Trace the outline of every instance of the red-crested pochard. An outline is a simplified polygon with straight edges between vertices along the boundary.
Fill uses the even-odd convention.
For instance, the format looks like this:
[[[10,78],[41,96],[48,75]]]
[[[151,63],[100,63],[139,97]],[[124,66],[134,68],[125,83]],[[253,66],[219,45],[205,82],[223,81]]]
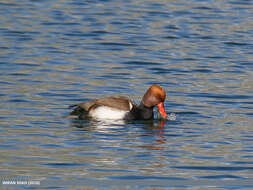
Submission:
[[[153,109],[156,105],[160,114],[164,118],[168,118],[164,108],[164,102],[166,97],[166,93],[164,89],[158,85],[152,85],[146,92],[143,97],[141,102],[138,106],[132,101],[126,97],[120,96],[113,96],[105,98],[97,99],[91,101],[78,104],[69,107],[76,107],[70,114],[71,117],[75,117],[80,119],[84,119],[88,116],[97,119],[116,119],[139,120],[144,120],[153,119],[154,114]]]

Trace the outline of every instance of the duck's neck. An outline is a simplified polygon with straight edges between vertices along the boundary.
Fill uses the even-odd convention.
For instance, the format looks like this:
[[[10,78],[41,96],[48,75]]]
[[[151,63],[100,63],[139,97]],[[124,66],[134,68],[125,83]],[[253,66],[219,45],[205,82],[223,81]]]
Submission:
[[[129,118],[132,119],[144,120],[153,119],[153,107],[147,107],[141,102],[140,104],[132,109],[129,114]]]

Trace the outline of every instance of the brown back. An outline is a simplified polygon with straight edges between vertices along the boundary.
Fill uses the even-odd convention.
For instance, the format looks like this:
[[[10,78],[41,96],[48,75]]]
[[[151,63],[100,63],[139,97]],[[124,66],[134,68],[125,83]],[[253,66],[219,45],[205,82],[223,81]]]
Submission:
[[[105,98],[97,99],[87,102],[78,104],[78,106],[86,110],[88,112],[91,107],[106,106],[111,107],[117,109],[118,109],[126,111],[130,111],[132,107],[130,106],[130,102],[132,105],[136,105],[133,102],[126,97],[122,96],[113,96]]]

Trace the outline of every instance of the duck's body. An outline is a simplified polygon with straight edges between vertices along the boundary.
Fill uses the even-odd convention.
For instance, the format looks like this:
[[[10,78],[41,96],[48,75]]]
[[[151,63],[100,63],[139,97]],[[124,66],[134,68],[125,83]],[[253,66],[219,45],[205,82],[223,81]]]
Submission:
[[[154,106],[157,106],[160,113],[163,117],[167,117],[166,113],[164,109],[163,103],[165,99],[165,92],[160,86],[156,85],[152,85],[145,94],[140,104],[137,105],[132,101],[126,97],[122,96],[113,96],[105,98],[97,99],[90,101],[71,106],[76,108],[69,114],[72,116],[77,117],[80,119],[86,118],[88,116],[93,118],[102,120],[107,119],[111,119],[115,120],[119,119],[136,120],[145,120],[152,119],[154,115],[153,110]]]

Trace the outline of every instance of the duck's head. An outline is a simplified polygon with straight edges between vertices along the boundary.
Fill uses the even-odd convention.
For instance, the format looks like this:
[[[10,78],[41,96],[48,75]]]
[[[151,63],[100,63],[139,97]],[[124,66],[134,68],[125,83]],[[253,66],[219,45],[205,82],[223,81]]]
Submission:
[[[146,92],[143,97],[142,100],[143,105],[147,107],[152,107],[157,106],[159,112],[163,118],[167,118],[167,115],[164,106],[164,102],[166,97],[166,93],[164,89],[158,85],[152,85]]]

